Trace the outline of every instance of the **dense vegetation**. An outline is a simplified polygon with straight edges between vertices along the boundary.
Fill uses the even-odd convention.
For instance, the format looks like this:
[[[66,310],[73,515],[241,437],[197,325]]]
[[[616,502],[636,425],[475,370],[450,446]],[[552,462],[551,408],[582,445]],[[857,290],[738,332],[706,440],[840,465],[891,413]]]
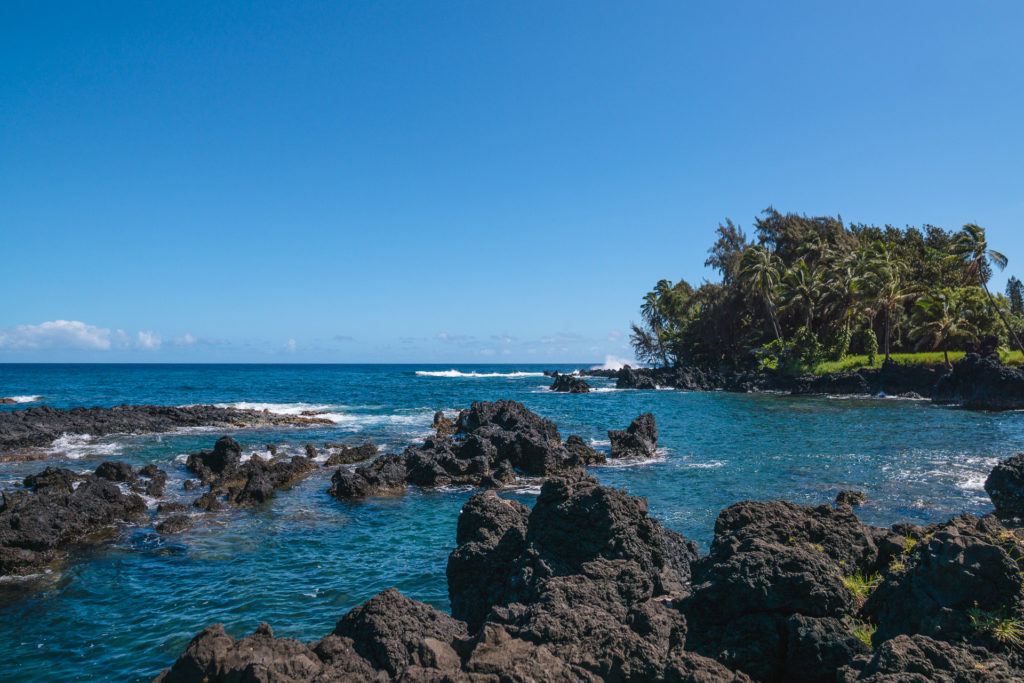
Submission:
[[[643,298],[642,323],[632,325],[631,341],[638,359],[652,364],[737,368],[775,367],[795,373],[861,353],[871,366],[897,352],[934,351],[948,364],[951,352],[993,347],[1024,351],[1024,284],[1011,276],[1005,296],[988,289],[993,270],[1005,268],[1008,258],[988,246],[984,228],[970,223],[955,233],[931,225],[903,229],[859,224],[845,225],[840,218],[783,214],[770,208],[755,220],[753,240],[729,220],[718,226],[706,263],[721,274],[721,282],[706,282],[697,288],[686,282],[662,280]]]

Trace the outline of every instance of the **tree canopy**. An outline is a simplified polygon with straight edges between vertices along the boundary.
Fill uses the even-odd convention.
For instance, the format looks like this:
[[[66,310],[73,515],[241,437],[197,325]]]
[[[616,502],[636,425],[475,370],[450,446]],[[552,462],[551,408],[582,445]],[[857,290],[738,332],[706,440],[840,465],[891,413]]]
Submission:
[[[1021,349],[1020,332],[1024,330],[1024,285],[1015,277],[1010,278],[1006,296],[990,292],[988,285],[994,269],[1005,269],[1008,258],[988,245],[984,228],[970,224],[955,232],[929,225],[902,228],[844,223],[840,217],[810,217],[768,209],[755,219],[752,239],[729,219],[716,228],[705,265],[715,269],[722,279],[695,287],[684,281],[661,280],[644,296],[640,322],[632,324],[631,340],[638,359],[652,364],[744,368],[768,365],[796,370],[826,359],[838,359],[850,353],[886,354],[924,349],[948,351],[969,349],[985,342]]]

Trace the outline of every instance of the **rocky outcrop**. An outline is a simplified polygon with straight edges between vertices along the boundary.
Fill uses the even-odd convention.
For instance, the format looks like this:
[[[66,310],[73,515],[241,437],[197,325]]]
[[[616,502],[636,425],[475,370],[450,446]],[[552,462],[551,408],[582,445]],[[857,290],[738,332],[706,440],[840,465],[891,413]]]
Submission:
[[[992,500],[997,515],[1006,518],[1024,518],[1024,454],[1018,454],[997,464],[985,481],[984,488]]]
[[[194,502],[196,506],[209,511],[218,510],[221,499],[230,504],[241,507],[258,505],[267,502],[277,490],[289,486],[302,479],[316,469],[316,464],[311,458],[303,456],[283,457],[272,457],[267,460],[254,456],[242,463],[240,445],[232,437],[222,437],[216,443],[212,451],[202,451],[188,456],[186,467],[198,476],[203,484],[209,485],[209,491]]]
[[[999,645],[983,625],[984,620],[994,623],[1003,618],[1020,618],[1024,613],[1024,542],[1017,532],[1005,527],[993,517],[978,518],[966,514],[929,531],[908,556],[903,571],[891,572],[865,602],[862,613],[878,626],[873,639],[878,644],[900,635],[922,635],[941,640],[971,643],[996,650]]]
[[[1024,532],[995,518],[963,516],[933,527],[874,528],[859,522],[850,505],[807,507],[779,501],[737,503],[720,513],[709,555],[700,558],[694,545],[649,517],[644,500],[601,485],[577,469],[546,481],[532,509],[489,490],[474,495],[463,507],[447,569],[451,617],[389,590],[346,615],[329,636],[309,644],[273,637],[268,627],[237,641],[215,626],[201,633],[163,676],[164,681],[204,680],[599,681],[745,681],[781,682],[1012,681],[1024,677],[1024,573]],[[486,412],[464,422],[470,429],[495,422],[498,415]],[[51,471],[41,478],[60,488],[67,475]]]
[[[954,365],[952,372],[942,377],[938,382],[932,397],[935,402],[946,404],[956,404],[969,409],[994,411],[1015,410],[1024,408],[1024,374],[1021,370],[1005,366],[996,358],[969,354]]]
[[[554,381],[550,387],[551,391],[567,393],[589,393],[592,387],[581,377],[575,374],[562,374],[556,372],[553,376]]]
[[[447,615],[389,589],[345,615],[330,635],[311,643],[276,638],[265,624],[252,635],[236,640],[215,624],[197,635],[174,664],[157,679],[162,682],[252,680],[324,681],[329,680],[476,681],[597,681],[601,680],[748,681],[747,677],[682,647],[686,629],[685,618],[671,601],[685,595],[696,548],[649,517],[645,502],[581,475],[546,481],[533,509],[484,491],[470,499],[459,518],[456,548],[448,566],[453,615]]]
[[[924,683],[934,681],[964,683],[1008,683],[1021,680],[1021,671],[1011,667],[1006,660],[983,649],[953,645],[921,635],[908,636],[902,635],[886,641],[870,656],[857,657],[852,664],[841,669],[837,679],[838,683]]]
[[[66,469],[50,467],[25,479],[23,489],[4,492],[0,509],[0,576],[32,574],[63,561],[74,547],[103,541],[103,532],[112,531],[120,524],[139,521],[145,517],[146,504],[139,495],[125,492],[111,477],[126,477],[124,484],[146,485],[129,467],[113,463],[103,463],[96,474],[81,475]]]
[[[324,463],[325,467],[335,466],[349,464],[366,461],[374,457],[378,454],[378,449],[376,445],[371,442],[367,442],[358,446],[340,445],[331,450],[327,458]]]
[[[155,433],[172,431],[179,428],[199,426],[233,428],[271,426],[332,424],[327,420],[318,417],[281,415],[263,411],[234,409],[207,405],[182,407],[143,405],[106,408],[79,408],[64,410],[47,407],[37,407],[16,411],[0,412],[0,452],[21,448],[48,446],[62,434],[84,434],[99,436],[122,433]]]
[[[442,424],[438,435],[427,439],[422,445],[410,446],[402,454],[384,456],[352,470],[341,468],[333,476],[330,494],[343,499],[399,493],[409,484],[424,487],[451,485],[469,485],[496,488],[513,481],[518,473],[533,476],[548,476],[561,473],[599,459],[578,439],[570,444],[564,444],[554,423],[537,415],[518,402],[507,401],[479,402],[460,412],[454,424],[455,430],[451,436],[441,436],[449,430]]]
[[[611,458],[616,459],[624,458],[647,459],[657,456],[657,429],[654,416],[650,413],[646,413],[635,418],[626,430],[609,430],[608,435],[611,446]]]
[[[457,430],[455,422],[446,416],[443,411],[438,411],[434,413],[432,425],[438,438],[444,438],[454,436]]]
[[[840,490],[836,497],[835,504],[837,507],[841,506],[858,507],[862,505],[867,501],[867,497],[865,493],[857,490]]]

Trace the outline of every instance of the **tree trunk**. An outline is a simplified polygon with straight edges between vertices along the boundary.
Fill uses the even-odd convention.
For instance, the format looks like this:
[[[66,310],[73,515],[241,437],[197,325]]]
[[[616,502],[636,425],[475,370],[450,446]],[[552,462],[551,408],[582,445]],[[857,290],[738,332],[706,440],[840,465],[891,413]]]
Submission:
[[[996,311],[1007,330],[1010,336],[1016,344],[1018,349],[1024,353],[1024,346],[1016,333],[1010,325],[1003,311],[996,303],[994,298],[988,288],[987,283],[982,283],[984,289],[992,307]]]
[[[891,328],[890,317],[891,319],[890,309],[886,306],[885,313],[885,323],[884,346],[884,352],[885,360],[888,361],[891,359],[890,354],[890,346]]]
[[[778,323],[775,315],[774,310],[770,297],[766,294],[764,298],[765,306],[777,340],[781,341],[781,335]]]
[[[952,364],[950,363],[948,349],[948,345],[944,340],[943,345],[943,349],[945,364],[948,369],[952,369]]]

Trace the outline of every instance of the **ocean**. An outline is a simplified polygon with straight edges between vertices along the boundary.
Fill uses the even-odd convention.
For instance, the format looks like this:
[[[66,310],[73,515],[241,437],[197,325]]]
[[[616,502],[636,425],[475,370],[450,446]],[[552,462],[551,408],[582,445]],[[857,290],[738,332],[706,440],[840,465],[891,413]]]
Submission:
[[[0,488],[7,489],[49,464],[90,472],[103,460],[118,459],[137,465],[155,463],[170,474],[169,494],[186,502],[184,457],[231,433],[249,453],[273,442],[298,453],[306,443],[374,441],[384,452],[396,452],[428,435],[435,410],[453,413],[477,400],[514,399],[557,423],[563,438],[576,433],[598,448],[607,448],[607,429],[626,427],[634,416],[649,411],[657,417],[661,455],[649,463],[595,467],[592,472],[602,482],[648,498],[653,516],[707,548],[718,511],[739,500],[782,498],[804,504],[828,504],[843,487],[864,490],[869,501],[857,512],[866,523],[937,522],[962,512],[982,514],[992,510],[982,483],[997,460],[1024,449],[1024,415],[975,413],[911,400],[617,390],[611,380],[591,379],[596,391],[583,395],[550,393],[543,369],[571,370],[582,365],[0,365],[0,396],[17,396],[20,403],[0,406],[0,410],[152,403],[166,405],[221,404],[295,414],[310,411],[330,419],[330,426],[236,431],[197,429],[156,435],[95,438],[68,434],[57,440],[51,460],[0,463]],[[404,495],[348,504],[326,494],[332,470],[324,469],[256,510],[233,510],[210,515],[186,533],[165,538],[150,528],[129,529],[108,544],[78,555],[66,569],[47,578],[41,590],[27,594],[15,581],[0,585],[0,648],[5,680],[148,680],[173,661],[199,629],[219,621],[234,635],[250,633],[265,620],[277,635],[312,641],[328,633],[347,610],[390,586],[445,610],[448,605],[445,572],[447,554],[454,548],[456,518],[471,489],[410,490]],[[524,481],[504,493],[530,505],[540,482]]]

